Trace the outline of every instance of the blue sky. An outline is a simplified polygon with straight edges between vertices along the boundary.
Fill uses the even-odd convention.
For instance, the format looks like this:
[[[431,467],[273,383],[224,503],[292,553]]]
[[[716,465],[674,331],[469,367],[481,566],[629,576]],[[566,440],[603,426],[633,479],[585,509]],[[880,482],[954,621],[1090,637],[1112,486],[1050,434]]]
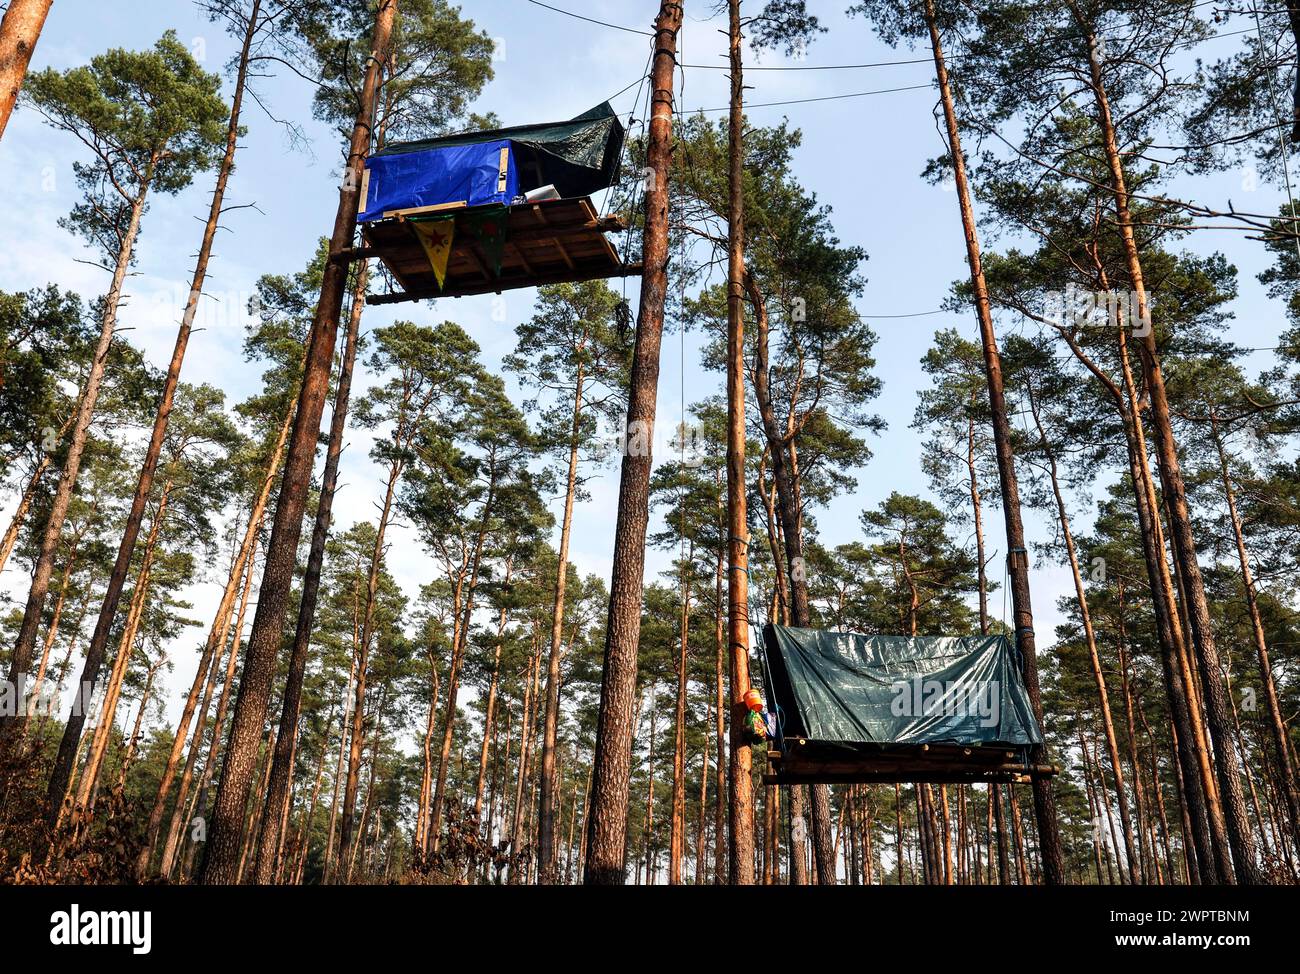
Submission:
[[[926,161],[944,150],[933,118],[934,91],[922,89],[795,105],[749,109],[753,124],[776,124],[785,114],[804,136],[795,156],[797,177],[833,208],[833,223],[844,242],[863,246],[869,254],[860,311],[880,337],[875,353],[885,388],[876,406],[889,428],[873,441],[874,459],[858,473],[858,488],[818,515],[825,543],[859,539],[857,514],[895,491],[929,493],[919,466],[921,437],[909,427],[923,375],[918,364],[936,329],[952,326],[975,338],[973,317],[933,313],[966,267],[954,192],[919,178]],[[244,114],[248,127],[226,202],[258,206],[229,214],[210,268],[202,321],[190,344],[183,379],[223,387],[232,403],[258,389],[259,375],[240,356],[244,305],[259,274],[299,271],[333,220],[340,146],[336,134],[310,119],[310,85],[289,75],[261,82],[260,93],[275,114],[304,124],[311,151],[293,150],[275,124],[253,104]],[[649,37],[571,19],[523,0],[476,0],[466,12],[499,43],[495,77],[475,107],[511,124],[571,117],[637,81],[649,54]],[[0,144],[0,184],[17,204],[0,210],[0,289],[20,290],[52,281],[90,297],[105,290],[107,274],[82,262],[92,255],[56,223],[77,199],[70,165],[78,157],[75,142],[48,129],[32,111],[18,111]],[[184,0],[133,0],[129,3],[58,0],[33,59],[33,68],[76,66],[111,46],[144,48],[170,27],[214,70],[221,70],[237,44]],[[146,219],[121,324],[156,365],[169,355],[211,187],[211,175],[204,175],[176,198],[155,198]],[[458,321],[478,341],[490,366],[514,347],[514,325],[532,313],[532,290],[366,310],[365,330],[405,317],[417,322]],[[927,84],[933,71],[923,63],[853,70],[748,73],[750,105]],[[1262,245],[1234,232],[1196,234],[1187,246],[1203,253],[1220,248],[1242,272],[1233,335],[1242,346],[1272,346],[1282,326],[1281,310],[1254,280],[1267,261]],[[799,65],[857,63],[909,57],[882,44],[862,20],[844,18],[845,0],[809,3],[831,31],[816,40]],[[617,471],[609,470],[589,484],[592,496],[577,512],[571,557],[580,570],[608,577],[617,491]],[[695,338],[686,336],[684,373],[678,336],[665,336],[659,418],[665,429],[677,422],[683,388],[689,403],[718,389],[721,377],[698,369]],[[363,432],[352,431],[335,511],[337,529],[371,516],[381,483]],[[1230,198],[1242,209],[1273,213],[1283,197],[1243,172],[1226,172],[1174,184],[1174,192],[1220,207]],[[681,59],[687,65],[722,65],[726,42],[710,4],[687,0]],[[658,5],[650,0],[560,0],[554,5],[639,30],[647,30]],[[1071,588],[1065,568],[1039,563],[1032,574],[1040,639],[1060,620],[1054,601]],[[411,594],[433,572],[412,532],[399,529],[389,559],[396,576]],[[681,107],[713,109],[727,104],[726,72],[687,67]],[[197,618],[209,619],[220,584],[210,581],[193,589]],[[193,673],[189,654],[178,647],[170,697]],[[21,567],[11,564],[0,583],[13,593],[27,584]],[[1231,37],[1197,49],[1205,59],[1228,50],[1238,41]],[[1001,549],[1001,523],[995,516],[987,526],[991,549]],[[668,556],[655,552],[648,560],[647,579],[668,565]],[[614,101],[621,113],[630,111],[634,88]],[[1050,528],[1034,517],[1029,524],[1040,540]],[[753,64],[796,63],[769,53]],[[1000,579],[1001,553],[990,572]],[[1090,519],[1080,511],[1079,531]]]

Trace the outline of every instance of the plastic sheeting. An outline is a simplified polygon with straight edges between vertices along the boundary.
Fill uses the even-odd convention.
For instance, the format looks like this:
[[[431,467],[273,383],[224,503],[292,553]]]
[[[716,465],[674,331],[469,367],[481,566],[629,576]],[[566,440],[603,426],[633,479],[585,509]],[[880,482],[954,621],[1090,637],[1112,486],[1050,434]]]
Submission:
[[[777,712],[783,735],[828,743],[1003,745],[1022,747],[1043,741],[1020,674],[1016,649],[1004,636],[930,637],[873,636],[767,625],[763,633],[770,677],[767,688],[767,707]]]
[[[378,154],[367,159],[366,196],[358,220],[363,222],[382,218],[385,211],[460,202],[469,207],[493,204],[509,204],[519,190],[512,144],[507,140],[495,140],[466,145],[457,145],[396,154]],[[506,153],[506,177],[502,186],[501,165],[503,149]]]
[[[471,132],[388,146],[370,158],[376,160],[432,150],[473,146],[491,142],[509,141],[512,145],[513,167],[518,171],[518,194],[553,183],[563,198],[587,196],[612,185],[616,179],[624,138],[624,128],[607,101],[568,121],[516,126],[488,131]]]

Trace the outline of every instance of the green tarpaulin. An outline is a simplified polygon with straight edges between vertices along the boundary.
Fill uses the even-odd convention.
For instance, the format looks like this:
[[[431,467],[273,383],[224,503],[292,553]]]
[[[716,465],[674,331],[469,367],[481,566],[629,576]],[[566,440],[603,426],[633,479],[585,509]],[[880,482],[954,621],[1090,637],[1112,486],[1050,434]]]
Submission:
[[[1004,637],[927,637],[873,636],[767,625],[763,632],[769,677],[767,689],[767,709],[779,715],[781,735],[825,743],[897,745],[935,744],[1028,746],[1042,741],[1019,670],[1016,648]]]
[[[609,103],[604,103],[568,121],[516,126],[494,130],[469,132],[430,139],[389,145],[374,155],[381,157],[458,146],[467,146],[506,140],[512,143],[514,163],[518,173],[518,191],[522,193],[547,185],[554,185],[561,196],[567,198],[588,196],[613,184],[617,177],[624,136],[624,128]]]

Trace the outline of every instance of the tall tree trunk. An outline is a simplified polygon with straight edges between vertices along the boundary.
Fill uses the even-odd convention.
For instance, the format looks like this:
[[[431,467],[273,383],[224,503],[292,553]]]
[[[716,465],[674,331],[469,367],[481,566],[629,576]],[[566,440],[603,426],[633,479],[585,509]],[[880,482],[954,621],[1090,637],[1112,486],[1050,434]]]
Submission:
[[[293,410],[289,409],[283,421],[257,497],[252,506],[243,539],[232,567],[197,670],[183,710],[147,825],[146,840],[137,858],[135,869],[137,881],[143,882],[147,878],[151,859],[156,846],[167,801],[205,678],[224,644],[235,599],[245,571],[252,571],[253,551],[279,467],[293,418]]]
[[[747,707],[743,698],[749,689],[748,566],[748,522],[746,504],[745,445],[744,337],[743,90],[739,0],[729,0],[729,56],[731,89],[728,153],[728,295],[727,388],[728,415],[727,468],[729,549],[728,614],[730,667],[730,857],[729,876],[731,885],[750,885],[754,883],[753,866],[754,855],[751,751],[744,728]]]
[[[1043,721],[1028,570],[1028,558],[1021,514],[1010,427],[1003,386],[1000,357],[992,321],[988,292],[981,264],[981,255],[955,111],[932,0],[926,0],[925,13],[940,90],[984,355],[1008,547],[1008,574],[1012,597],[1015,633],[1025,684],[1035,718],[1041,726]],[[1045,879],[1050,886],[1066,882],[1054,797],[1048,779],[1036,777],[1032,784]],[[1045,746],[1040,744],[1031,749],[1031,760],[1038,765],[1047,763]]]
[[[405,467],[401,460],[394,460],[390,466],[368,571],[366,592],[358,650],[358,663],[348,769],[340,825],[340,848],[351,869],[354,816],[364,741],[364,709],[370,647],[374,637],[375,616],[377,608],[379,579],[383,564],[386,533],[395,500],[397,484]]]
[[[521,842],[519,835],[519,809],[524,787],[524,752],[527,742],[527,732],[532,703],[531,686],[532,658],[536,650],[536,631],[534,630],[533,644],[529,651],[522,674],[523,697],[519,721],[519,753],[516,759],[516,773],[512,796],[507,790],[510,783],[511,731],[507,731],[506,753],[502,767],[501,804],[501,840],[509,848],[511,860],[508,881],[510,885],[517,885],[515,874]]]
[[[556,883],[555,808],[559,785],[555,756],[559,716],[560,676],[569,545],[577,481],[583,405],[583,369],[580,362],[577,372],[571,424],[566,482],[552,614],[546,685],[540,795],[539,854],[539,881],[542,886]]]
[[[976,465],[975,434],[975,421],[973,416],[968,420],[967,441],[967,463],[969,486],[968,490],[971,503],[977,556],[977,577],[979,593],[979,616],[982,635],[987,635],[989,627],[987,565],[985,555],[985,545],[982,504]],[[976,399],[972,394],[972,406]]]
[[[989,789],[989,800],[992,806],[997,835],[999,874],[999,885],[1011,885],[1010,850],[1001,793],[1001,786],[997,784],[990,784]]]
[[[1028,859],[1021,816],[1018,802],[1013,785],[1007,785],[1008,803],[1010,807],[1013,827],[1013,836],[1018,870],[1021,884],[1026,886],[1031,884],[1031,879],[1028,867]]]
[[[505,605],[499,611],[493,658],[493,667],[484,714],[483,738],[481,747],[479,773],[476,786],[474,810],[474,822],[476,831],[481,827],[485,782],[487,778],[489,746],[495,738],[495,718],[499,681],[500,662],[508,613]],[[510,583],[514,562],[513,555],[506,558],[504,585],[507,589]],[[489,812],[489,831],[491,817]]]
[[[433,850],[437,852],[440,842],[440,822],[445,795],[446,777],[454,730],[460,673],[472,615],[484,548],[495,504],[498,470],[494,457],[489,463],[487,492],[480,515],[479,528],[470,558],[464,592],[464,604],[454,627],[451,658],[448,675],[448,695],[444,716],[443,735],[430,819],[430,838]]]
[[[327,394],[347,273],[346,263],[331,259],[325,266],[320,296],[309,337],[306,364],[260,589],[258,604],[249,641],[229,740],[199,881],[208,885],[230,883],[235,879],[240,846],[240,834],[276,666],[287,604],[294,577],[298,545],[325,400]],[[387,60],[398,0],[379,0],[371,50],[361,91],[329,251],[333,257],[348,248],[354,233],[364,161],[368,151],[380,68]]]
[[[346,878],[346,883],[351,883],[359,851],[358,847],[363,844],[368,826],[369,817],[372,812],[375,781],[380,750],[382,743],[383,721],[389,688],[383,687],[376,711],[376,724],[375,731],[371,738],[371,749],[370,764],[366,792],[366,800],[363,806],[360,826],[357,830],[358,839],[350,850]]]
[[[1138,761],[1138,744],[1136,736],[1136,723],[1129,671],[1129,655],[1126,648],[1126,625],[1124,617],[1124,593],[1123,580],[1119,581],[1117,593],[1118,662],[1120,669],[1122,696],[1125,708],[1128,755],[1134,785],[1136,812],[1139,824],[1138,837],[1138,852],[1142,882],[1149,882],[1149,860],[1150,854],[1141,825],[1146,813],[1145,793]],[[1115,773],[1117,802],[1119,802],[1119,772]],[[1133,862],[1129,862],[1130,873],[1135,872]],[[1140,880],[1134,876],[1131,881],[1135,884]],[[1120,803],[1121,815],[1125,807]],[[1133,855],[1130,848],[1128,854]]]
[[[519,872],[520,868],[519,859],[524,847],[524,802],[533,742],[533,726],[535,718],[536,700],[534,674],[538,671],[540,647],[536,642],[528,658],[525,674],[525,688],[524,709],[520,726],[520,749],[511,830],[511,854],[514,859],[510,868],[510,885],[518,885],[520,881]]]
[[[307,856],[311,825],[317,807],[324,776],[325,760],[329,752],[330,731],[333,725],[334,715],[331,711],[321,739],[321,748],[314,779],[314,784],[311,798],[298,830],[294,851],[296,859],[290,879],[290,884],[299,885],[302,865]]]
[[[156,160],[151,160],[138,192],[130,204],[130,213],[125,231],[121,238],[110,286],[104,301],[100,332],[70,434],[71,438],[60,477],[51,503],[18,635],[11,655],[9,681],[17,689],[25,683],[42,617],[63,525],[72,497],[112,344],[125,278],[130,266],[153,170]],[[68,732],[65,728],[65,746],[61,744],[47,795],[47,821],[53,826],[57,821],[77,750],[76,739],[68,742]],[[18,714],[0,715],[0,755],[15,741],[15,732],[22,728]],[[83,708],[75,708],[65,727],[79,730],[84,721]]]
[[[25,487],[10,523],[0,543],[0,572],[3,570],[15,545],[22,525],[31,507],[46,470],[50,467],[53,458],[46,451],[41,457],[26,487]],[[65,434],[70,420],[58,432],[59,440]]]
[[[362,261],[357,269],[331,419],[331,424],[311,545],[303,581],[294,642],[291,652],[266,802],[267,810],[254,873],[254,881],[259,884],[271,883],[275,847],[281,840],[279,824],[289,803],[289,781],[292,768],[291,757],[296,745],[303,681],[309,654],[326,543],[329,532],[339,464],[347,423],[352,378],[357,349],[359,329],[368,283],[368,261]]]
[[[1290,754],[1287,725],[1281,711],[1275,678],[1273,673],[1252,570],[1243,530],[1217,416],[1211,412],[1211,432],[1216,447],[1221,477],[1229,512],[1255,645],[1257,661],[1264,693],[1277,773],[1291,828],[1291,842],[1300,851],[1300,796],[1297,792],[1296,778]]]
[[[575,882],[581,883],[583,866],[586,860],[586,843],[587,831],[584,825],[590,813],[591,787],[592,774],[589,768],[587,779],[587,785],[584,797],[582,817],[583,821],[583,827],[579,836],[577,854],[577,874],[574,878]]]
[[[683,864],[686,840],[685,798],[686,784],[686,699],[689,685],[688,658],[690,603],[691,593],[688,570],[694,563],[694,544],[682,565],[682,604],[680,616],[680,632],[677,659],[677,680],[675,704],[671,834],[670,845],[669,880],[671,885],[680,885],[683,881]]]
[[[850,785],[844,795],[844,808],[847,815],[848,843],[845,853],[846,876],[848,885],[861,885],[862,860],[856,803],[857,785]]]
[[[1129,869],[1130,882],[1135,885],[1140,881],[1135,863],[1135,844],[1126,788],[1123,778],[1118,747],[1105,678],[1102,668],[1089,606],[1080,568],[1078,555],[1063,494],[1059,481],[1056,454],[1047,440],[1031,381],[1026,385],[1030,408],[1039,438],[1039,444],[1047,459],[1054,500],[1070,567],[1094,681],[1097,691],[1109,759],[1111,765]]]
[[[333,780],[330,816],[326,848],[323,860],[323,882],[327,884],[331,882],[336,871],[336,861],[335,850],[338,807],[345,767],[349,729],[347,718],[349,711],[346,705],[341,715],[339,748]],[[354,655],[351,662],[348,682],[344,699],[350,701],[356,674],[356,660]]]
[[[436,715],[440,690],[440,679],[437,669],[437,664],[431,649],[427,655],[430,669],[429,703],[425,730],[422,742],[422,776],[417,815],[417,825],[415,837],[415,848],[420,856],[425,855],[429,847],[429,816],[433,777],[432,752],[432,740],[436,726]]]
[[[794,428],[793,415],[789,416],[785,432],[781,429],[771,399],[769,373],[769,319],[763,294],[753,274],[745,273],[744,281],[755,316],[756,330],[754,379],[755,395],[770,453],[789,578],[792,625],[804,628],[811,627],[810,601],[802,543],[802,520],[800,511],[797,467],[789,453],[793,445]],[[836,873],[831,848],[829,790],[825,784],[811,785],[812,837],[818,884],[834,885]],[[803,786],[796,787],[800,818],[803,810]],[[780,564],[775,550],[772,557]],[[802,841],[798,845],[802,859]]]
[[[1139,398],[1129,361],[1125,331],[1121,328],[1116,336],[1124,390],[1110,389],[1124,426],[1135,502],[1153,606],[1167,698],[1176,729],[1177,752],[1201,879],[1207,885],[1233,881],[1227,835],[1197,700],[1197,693],[1185,650],[1185,633],[1176,605],[1174,588],[1165,554],[1155,489],[1149,466]],[[1108,289],[1109,282],[1102,271],[1102,286]],[[1110,382],[1093,369],[1104,385]]]
[[[251,552],[238,609],[211,735],[190,822],[198,819],[206,823],[208,790],[214,773],[222,739],[228,705],[231,697],[253,577],[256,547]],[[199,755],[202,751],[209,704],[213,694],[221,656],[217,654],[200,704],[190,747],[177,789],[177,795],[160,865],[160,874],[165,878],[171,876],[179,853],[182,831],[187,821],[185,809]]]
[[[247,819],[243,834],[235,879],[236,885],[243,882],[248,853],[255,841],[260,828],[262,815],[265,805],[261,802],[253,802],[247,814]],[[261,793],[266,793],[271,765],[271,758],[275,743],[276,727],[269,728],[259,764]]]
[[[715,617],[714,731],[717,756],[714,817],[714,885],[726,883],[724,868],[727,858],[727,780],[726,717],[727,711],[725,673],[726,637],[724,610],[724,593],[726,569],[726,543],[722,540],[726,534],[726,522],[721,490],[718,494],[720,541],[715,563]],[[721,484],[721,471],[715,471],[715,488]]]
[[[654,864],[656,851],[653,840],[655,785],[655,750],[658,710],[655,689],[653,682],[648,689],[650,712],[650,731],[647,755],[647,793],[644,834],[645,885],[654,885]]]
[[[1222,673],[1200,569],[1161,365],[1153,328],[1147,327],[1139,345],[1154,431],[1157,460],[1180,577],[1183,586],[1214,755],[1236,879],[1245,885],[1256,884],[1259,878],[1240,779],[1240,766],[1233,746],[1228,704],[1224,693]],[[1127,262],[1131,285],[1137,298],[1137,317],[1140,322],[1151,321],[1141,259],[1133,231],[1128,191],[1102,70],[1099,46],[1089,24],[1079,17],[1089,45],[1089,69],[1103,147],[1110,171],[1118,228]]]
[[[1092,847],[1098,886],[1107,883],[1108,877],[1103,875],[1103,860],[1104,836],[1100,827],[1102,813],[1098,796],[1093,784],[1093,777],[1086,744],[1082,729],[1080,726],[1076,730],[1084,763],[1084,777],[1085,791],[1089,807],[1089,813],[1092,824]],[[1109,874],[1109,861],[1106,865]]]
[[[81,537],[79,532],[70,541],[55,605],[43,644],[41,657],[32,681],[31,696],[32,701],[41,701],[43,685],[48,668],[48,661],[59,632],[67,595],[76,566]],[[47,716],[45,707],[39,704],[43,716]],[[31,708],[21,716],[25,722]],[[90,593],[88,589],[86,603],[88,607]],[[78,631],[82,620],[78,619]]]
[[[136,638],[148,595],[151,573],[159,537],[165,518],[172,483],[168,482],[163,488],[144,548],[132,600],[121,636],[117,655],[106,686],[100,720],[96,724],[86,766],[81,776],[76,803],[80,816],[89,817],[93,810],[91,791],[98,781],[103,759],[107,751],[122,684],[135,649]]]
[[[148,667],[145,681],[130,736],[120,764],[118,777],[115,788],[120,791],[125,788],[127,778],[136,756],[142,731],[144,715],[151,697],[157,672],[167,659],[161,653],[157,660]]]
[[[695,866],[694,885],[702,885],[706,874],[707,857],[706,836],[706,818],[710,754],[709,735],[705,732],[703,738],[701,761],[699,801],[697,820],[695,851]],[[710,704],[706,704],[706,714],[705,727],[708,726]]]
[[[863,833],[865,843],[864,862],[865,868],[864,883],[869,886],[874,884],[875,856],[873,845],[872,830],[873,826],[872,815],[871,793],[870,786],[864,786],[864,799],[863,804],[865,811],[865,819]]]
[[[939,791],[940,809],[941,817],[940,822],[942,830],[941,840],[943,860],[943,881],[945,885],[954,885],[954,875],[953,852],[951,841],[951,828],[950,815],[946,785],[941,784]]]
[[[576,833],[576,823],[580,800],[578,795],[579,785],[575,782],[573,790],[573,795],[570,812],[570,819],[565,852],[565,866],[563,880],[564,885],[572,885],[572,870],[574,841]]]
[[[0,25],[0,137],[2,137],[22,86],[28,66],[53,0],[10,0]]]
[[[192,326],[202,294],[212,247],[223,210],[225,189],[232,169],[240,131],[240,116],[252,42],[259,28],[260,0],[253,0],[241,49],[224,150],[191,282],[191,286],[169,364],[150,436],[113,568],[110,574],[97,622],[89,644],[81,678],[83,685],[93,685],[98,678],[119,604],[122,588],[129,570],[148,498],[151,492],[169,421]],[[67,750],[75,752],[83,723],[74,716],[67,723],[59,754]],[[56,762],[56,779],[61,762]]]
[[[683,0],[660,0],[652,44],[651,111],[647,141],[647,162],[651,179],[644,195],[643,270],[631,371],[625,445],[622,461],[599,711],[594,754],[591,808],[586,827],[587,839],[584,884],[621,885],[625,880],[624,866],[635,687],[642,606],[642,592],[659,361],[667,286],[669,181],[673,106],[673,80],[678,36],[683,16]]]

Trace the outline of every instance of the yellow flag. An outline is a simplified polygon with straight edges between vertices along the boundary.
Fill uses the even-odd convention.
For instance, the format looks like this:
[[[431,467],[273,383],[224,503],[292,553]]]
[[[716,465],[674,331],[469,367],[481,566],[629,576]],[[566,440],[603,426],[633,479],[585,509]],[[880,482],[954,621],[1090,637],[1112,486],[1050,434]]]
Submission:
[[[455,221],[454,216],[441,220],[413,222],[412,226],[428,258],[440,289],[444,286],[445,277],[454,235]]]

